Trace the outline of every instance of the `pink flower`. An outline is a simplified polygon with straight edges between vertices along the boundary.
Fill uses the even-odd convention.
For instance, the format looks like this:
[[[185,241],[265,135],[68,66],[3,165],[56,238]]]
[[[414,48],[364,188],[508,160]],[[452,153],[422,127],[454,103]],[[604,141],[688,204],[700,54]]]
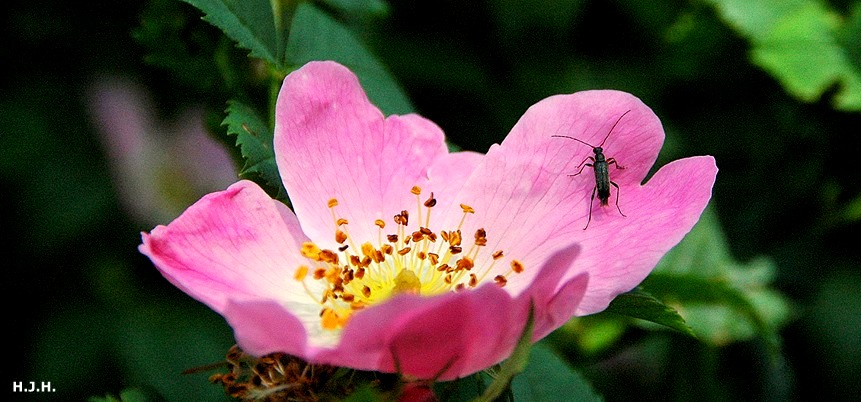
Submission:
[[[113,176],[119,200],[130,215],[142,224],[149,225],[175,218],[188,204],[206,193],[223,188],[236,180],[237,174],[229,153],[207,134],[204,122],[204,112],[201,106],[185,110],[177,121],[164,122],[157,118],[155,105],[145,88],[128,79],[116,77],[102,77],[91,85],[88,92],[88,105],[94,122],[98,129]]]
[[[572,317],[602,311],[617,294],[630,290],[643,280],[665,252],[680,241],[698,219],[710,197],[717,170],[712,157],[693,157],[670,163],[641,185],[661,146],[664,135],[659,119],[637,98],[619,91],[589,91],[549,97],[530,108],[501,145],[492,146],[486,155],[470,152],[448,153],[440,127],[417,115],[385,117],[369,102],[354,74],[333,62],[312,62],[287,76],[278,99],[274,144],[277,164],[296,213],[266,195],[255,183],[243,181],[201,199],[172,223],[143,234],[142,250],[170,282],[223,315],[233,328],[240,347],[255,355],[279,351],[319,363],[445,380],[465,376],[495,364],[510,355],[533,307],[535,320],[533,340],[540,339]],[[590,226],[584,230],[595,180],[588,166],[582,175],[570,177],[592,150],[583,144],[551,135],[571,135],[593,144],[600,143],[618,118],[629,109],[602,147],[626,169],[609,168],[612,180],[619,184],[621,216],[614,206],[602,208],[595,202]]]

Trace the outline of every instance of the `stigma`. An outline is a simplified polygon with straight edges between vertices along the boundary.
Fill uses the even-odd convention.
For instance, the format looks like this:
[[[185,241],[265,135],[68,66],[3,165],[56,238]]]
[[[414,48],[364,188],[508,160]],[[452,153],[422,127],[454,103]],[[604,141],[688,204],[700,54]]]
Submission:
[[[333,198],[327,202],[334,223],[333,234],[337,249],[325,249],[312,242],[303,243],[299,251],[309,264],[296,267],[293,275],[294,279],[302,283],[308,296],[320,305],[320,325],[327,330],[338,330],[344,327],[355,312],[384,301],[398,294],[429,296],[450,292],[468,291],[489,280],[501,287],[506,286],[509,275],[521,273],[524,269],[522,262],[512,259],[507,263],[497,262],[506,258],[502,249],[489,252],[491,258],[479,258],[488,244],[488,234],[483,227],[471,234],[472,240],[464,240],[463,223],[476,212],[471,206],[460,204],[463,215],[457,227],[435,230],[432,225],[431,213],[437,201],[432,192],[423,200],[419,186],[415,186],[409,191],[417,197],[414,214],[405,209],[394,214],[389,223],[379,218],[373,222],[379,232],[375,239],[354,239],[349,232],[349,221],[337,214],[338,200]],[[481,266],[476,266],[476,261],[489,261]]]

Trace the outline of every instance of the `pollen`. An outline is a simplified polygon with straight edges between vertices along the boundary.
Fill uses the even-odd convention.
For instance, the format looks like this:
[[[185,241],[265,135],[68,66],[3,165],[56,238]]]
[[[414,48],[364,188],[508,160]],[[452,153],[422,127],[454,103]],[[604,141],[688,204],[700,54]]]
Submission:
[[[437,200],[433,197],[433,193],[431,193],[430,196],[423,204],[425,207],[430,208],[436,205]]]
[[[339,313],[329,308],[324,308],[321,312],[321,317],[322,327],[329,330],[342,328],[346,323],[349,317],[348,315],[339,314]]]
[[[308,273],[309,268],[308,267],[303,265],[299,267],[294,275],[294,279],[298,281],[300,281],[304,280]]]
[[[524,268],[523,264],[520,262],[516,260],[512,260],[511,263],[511,267],[512,271],[516,273],[520,273],[523,272]]]
[[[507,280],[505,276],[501,275],[496,275],[498,276],[494,277],[494,281],[498,286],[502,287],[506,285],[507,284]]]
[[[321,250],[321,249],[313,243],[309,242],[304,242],[300,251],[303,256],[311,259],[318,260]]]
[[[512,275],[522,272],[525,268],[521,262],[508,258],[493,240],[493,234],[482,228],[468,230],[464,239],[464,225],[468,218],[475,219],[475,209],[466,204],[459,204],[463,215],[455,227],[435,228],[431,213],[438,204],[434,192],[424,196],[420,186],[414,186],[408,190],[415,198],[414,210],[404,209],[391,215],[394,226],[390,228],[381,217],[362,223],[375,226],[379,234],[365,238],[356,238],[351,235],[349,217],[338,214],[339,201],[332,197],[327,203],[333,223],[332,233],[325,243],[306,242],[301,245],[299,252],[308,261],[299,265],[293,272],[293,279],[301,283],[305,291],[313,302],[319,304],[319,327],[328,331],[340,331],[356,312],[400,294],[410,294],[425,297],[443,293],[469,291],[488,281],[504,288]],[[496,251],[486,251],[488,245],[492,245]]]

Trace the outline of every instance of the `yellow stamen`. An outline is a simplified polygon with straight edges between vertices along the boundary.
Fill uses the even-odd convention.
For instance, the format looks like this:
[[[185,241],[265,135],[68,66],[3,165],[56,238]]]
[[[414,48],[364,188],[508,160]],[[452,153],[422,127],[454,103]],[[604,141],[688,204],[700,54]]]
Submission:
[[[419,294],[421,289],[421,282],[414,272],[406,269],[402,269],[395,278],[394,283],[393,293],[398,294],[402,293]]]
[[[348,220],[337,213],[338,200],[334,197],[327,202],[334,224],[332,249],[325,249],[312,242],[304,242],[299,251],[310,263],[296,267],[293,278],[302,283],[306,293],[320,306],[320,326],[327,330],[339,330],[346,325],[353,312],[381,302],[397,294],[433,295],[445,292],[468,291],[481,285],[487,275],[499,286],[505,286],[511,275],[524,271],[523,263],[504,257],[502,250],[482,255],[489,242],[488,232],[483,228],[475,230],[471,244],[464,244],[463,233],[465,220],[476,211],[466,204],[460,204],[463,214],[457,226],[435,231],[431,224],[431,211],[438,204],[433,192],[422,201],[422,189],[416,185],[409,190],[416,196],[416,221],[410,226],[409,211],[403,210],[392,217],[397,229],[385,234],[386,223],[381,219],[374,219],[373,223],[379,229],[373,238],[353,239],[348,228]],[[510,270],[504,274],[497,271],[496,260],[510,260]],[[309,286],[309,281],[317,281],[315,286]]]
[[[300,251],[303,256],[314,260],[318,260],[321,249],[313,243],[309,242],[303,243]]]
[[[330,330],[339,329],[343,327],[346,323],[349,318],[349,314],[340,314],[329,308],[324,308],[321,314],[321,318],[322,328]]]
[[[299,267],[294,275],[294,278],[298,281],[303,281],[307,275],[308,273],[309,268],[308,267],[303,265]]]

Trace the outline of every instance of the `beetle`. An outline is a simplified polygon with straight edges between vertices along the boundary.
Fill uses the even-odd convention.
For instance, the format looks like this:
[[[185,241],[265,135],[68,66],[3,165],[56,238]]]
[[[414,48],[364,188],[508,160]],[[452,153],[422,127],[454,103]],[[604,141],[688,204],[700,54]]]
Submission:
[[[619,194],[620,190],[618,184],[610,180],[609,169],[609,165],[613,164],[618,169],[625,169],[625,167],[618,164],[615,158],[607,158],[604,153],[603,146],[607,139],[624,116],[628,114],[632,110],[627,110],[618,118],[598,147],[574,137],[562,135],[554,135],[551,137],[565,138],[577,141],[592,148],[594,156],[588,156],[578,165],[579,171],[575,174],[569,174],[569,176],[579,176],[587,166],[592,167],[595,175],[595,186],[592,191],[590,202],[588,218],[587,223],[583,230],[587,229],[591,221],[592,213],[592,207],[596,194],[602,207],[607,206],[610,195],[610,186],[616,187],[616,205],[617,209],[622,216],[626,217],[619,206]],[[586,162],[591,160],[591,164]]]

